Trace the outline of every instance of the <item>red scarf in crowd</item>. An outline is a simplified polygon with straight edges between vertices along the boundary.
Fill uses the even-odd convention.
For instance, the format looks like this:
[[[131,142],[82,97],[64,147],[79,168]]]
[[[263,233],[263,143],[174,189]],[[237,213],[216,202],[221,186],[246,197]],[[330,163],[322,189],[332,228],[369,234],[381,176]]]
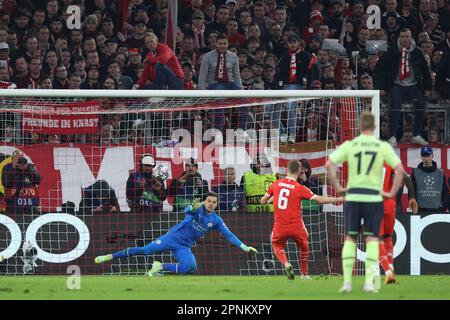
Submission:
[[[194,45],[196,49],[203,48],[206,46],[204,36],[205,29],[205,25],[201,25],[203,26],[199,29],[193,26],[192,25],[192,30],[194,34],[194,41],[195,41]]]
[[[226,52],[222,53],[218,51],[217,52],[217,57],[218,55],[216,67],[215,80],[219,82],[228,82],[228,74],[226,66]]]
[[[290,65],[289,78],[289,83],[293,83],[297,82],[297,67],[296,63],[297,63],[296,59],[296,55],[301,52],[301,48],[294,52],[289,50],[288,49],[288,53],[291,57]]]
[[[401,58],[400,69],[399,77],[401,81],[409,77],[410,73],[410,63],[408,57],[408,53],[409,49],[407,48],[402,48],[401,54]]]

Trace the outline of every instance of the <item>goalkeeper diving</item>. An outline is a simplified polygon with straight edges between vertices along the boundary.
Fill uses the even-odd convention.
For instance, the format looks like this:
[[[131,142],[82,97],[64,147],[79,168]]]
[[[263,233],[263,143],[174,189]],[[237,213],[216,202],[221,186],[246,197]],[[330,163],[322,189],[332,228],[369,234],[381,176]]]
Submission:
[[[256,249],[246,245],[235,236],[228,228],[220,217],[216,214],[215,210],[218,204],[218,195],[214,192],[209,192],[204,202],[200,203],[196,202],[184,210],[186,214],[186,218],[170,229],[167,233],[143,247],[132,247],[110,254],[96,257],[94,261],[98,264],[103,263],[119,258],[140,255],[151,255],[160,252],[170,251],[178,263],[161,263],[157,261],[153,262],[151,270],[148,272],[148,276],[152,277],[164,271],[183,274],[195,273],[197,269],[196,259],[191,250],[192,245],[201,237],[206,233],[212,230],[217,230],[231,243],[246,252],[258,253]]]

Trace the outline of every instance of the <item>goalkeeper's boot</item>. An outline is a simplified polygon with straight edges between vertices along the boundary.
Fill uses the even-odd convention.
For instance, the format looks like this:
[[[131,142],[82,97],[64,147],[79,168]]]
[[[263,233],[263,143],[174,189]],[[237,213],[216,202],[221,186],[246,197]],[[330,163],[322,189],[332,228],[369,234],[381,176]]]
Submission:
[[[378,291],[375,287],[375,285],[371,283],[364,283],[363,290],[363,292],[370,293],[377,293]]]
[[[148,273],[149,278],[150,277],[153,277],[157,275],[163,270],[162,263],[158,262],[159,261],[154,261],[151,269]]]
[[[289,280],[294,280],[295,277],[293,267],[288,261],[285,265],[285,271],[287,276]]]
[[[339,293],[351,293],[352,291],[352,287],[351,283],[344,283],[344,284],[339,291]]]
[[[109,255],[97,256],[95,259],[95,263],[98,264],[104,263],[112,260],[113,258],[112,254],[107,254]]]
[[[301,280],[312,280],[312,279],[308,274],[304,275],[302,273],[301,278]]]
[[[385,280],[385,284],[393,284],[397,283],[397,279],[395,273],[394,274],[393,270],[388,270],[386,273]]]

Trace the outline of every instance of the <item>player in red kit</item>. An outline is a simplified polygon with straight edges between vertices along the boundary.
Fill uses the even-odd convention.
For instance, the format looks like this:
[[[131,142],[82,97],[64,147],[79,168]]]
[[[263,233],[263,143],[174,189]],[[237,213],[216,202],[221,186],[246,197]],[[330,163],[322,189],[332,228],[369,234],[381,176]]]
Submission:
[[[285,246],[288,239],[294,240],[300,250],[301,264],[301,279],[310,279],[308,272],[309,246],[308,248],[308,232],[304,224],[301,214],[301,203],[302,199],[314,200],[321,204],[331,203],[343,201],[343,197],[325,197],[316,195],[308,188],[299,184],[297,179],[301,171],[301,162],[294,160],[290,160],[288,165],[286,178],[275,181],[261,200],[262,205],[273,200],[274,206],[274,225],[271,238],[273,249],[276,256],[282,263],[285,269],[287,275],[290,280],[294,280],[294,273],[293,268],[287,259],[285,251]]]
[[[384,213],[380,228],[379,255],[379,262],[386,276],[385,280],[385,284],[392,284],[397,282],[396,275],[395,277],[393,262],[394,258],[393,251],[394,248],[392,240],[392,235],[394,231],[394,227],[396,214],[396,198],[390,198],[388,199],[384,199]],[[410,177],[405,171],[404,176],[404,182],[408,190],[409,205],[415,215],[418,211],[418,205],[415,199],[413,185]],[[394,171],[391,167],[385,164],[384,168],[385,172],[383,184],[383,190],[388,192],[392,189]]]

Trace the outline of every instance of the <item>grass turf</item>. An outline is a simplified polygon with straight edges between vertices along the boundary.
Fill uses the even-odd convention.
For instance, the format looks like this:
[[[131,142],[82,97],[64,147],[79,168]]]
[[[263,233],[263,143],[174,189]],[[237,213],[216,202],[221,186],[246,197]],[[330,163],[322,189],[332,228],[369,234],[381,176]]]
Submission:
[[[342,277],[334,276],[316,276],[310,281],[303,281],[298,277],[292,282],[283,276],[167,276],[148,278],[144,276],[81,276],[81,290],[68,290],[66,286],[67,276],[0,276],[0,299],[164,299],[171,300],[198,299],[202,300],[231,299],[281,300],[294,299],[450,299],[450,276],[398,276],[399,284],[387,286],[383,284],[379,293],[375,294],[369,294],[361,292],[364,277],[356,277],[353,286],[353,293],[344,295],[337,293],[342,281]]]

